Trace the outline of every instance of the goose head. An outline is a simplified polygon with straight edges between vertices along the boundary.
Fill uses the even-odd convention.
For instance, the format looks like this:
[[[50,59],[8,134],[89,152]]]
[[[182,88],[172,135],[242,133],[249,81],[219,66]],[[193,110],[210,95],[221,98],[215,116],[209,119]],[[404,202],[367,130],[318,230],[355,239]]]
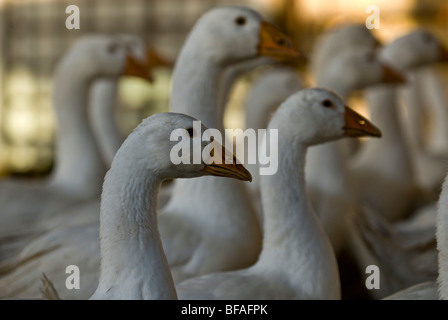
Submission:
[[[346,105],[339,95],[329,90],[321,88],[311,88],[300,90],[288,98],[279,108],[271,120],[270,127],[279,128],[279,138],[286,139],[291,136],[295,141],[299,138],[301,143],[308,145],[313,145],[346,137],[356,137],[367,136],[380,137],[381,133],[379,129],[373,125],[370,121]]]
[[[371,48],[363,46],[352,46],[340,51],[326,66],[321,75],[323,83],[332,83],[354,90],[358,90],[381,83],[394,83],[399,84],[405,82],[405,78],[395,69],[380,60],[376,51]]]
[[[352,45],[357,46],[359,45],[366,46],[373,48],[378,48],[382,45],[380,42],[364,24],[359,24],[356,23],[352,24],[348,24],[339,26],[330,31],[328,34],[331,39],[334,46],[339,46],[342,48],[348,45]]]
[[[448,51],[435,36],[426,30],[422,29],[418,29],[395,40],[386,46],[381,51],[381,58],[392,65],[401,70],[411,70],[426,65],[439,62],[444,62],[448,61]]]
[[[135,128],[119,149],[112,163],[112,168],[117,158],[122,163],[126,163],[131,166],[135,165],[142,166],[157,175],[160,180],[180,178],[189,178],[209,175],[233,178],[245,181],[252,181],[251,175],[237,159],[210,135],[206,133],[207,128],[192,117],[181,113],[166,112],[155,114],[143,120],[141,124]],[[181,162],[173,158],[186,151],[187,157]]]
[[[87,35],[79,39],[70,51],[68,59],[63,59],[62,64],[69,64],[77,67],[71,68],[74,72],[78,72],[87,75],[92,78],[99,77],[116,77],[124,75],[135,76],[150,80],[150,75],[148,66],[144,52],[146,49],[141,41],[133,40],[137,46],[130,45],[130,36]]]
[[[189,39],[194,39],[194,41],[187,41],[187,43],[193,43],[196,47],[196,52],[206,53],[216,64],[227,65],[255,58],[259,56],[264,56],[276,58],[283,58],[287,57],[296,58],[299,56],[299,52],[294,48],[290,38],[276,27],[262,18],[257,12],[248,8],[236,6],[226,6],[212,9],[208,11],[199,18],[189,35]]]

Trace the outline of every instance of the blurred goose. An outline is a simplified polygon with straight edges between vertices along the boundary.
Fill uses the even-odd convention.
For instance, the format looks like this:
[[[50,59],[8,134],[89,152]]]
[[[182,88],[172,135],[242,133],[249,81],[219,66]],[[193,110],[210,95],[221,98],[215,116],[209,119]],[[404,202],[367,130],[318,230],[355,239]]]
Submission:
[[[447,157],[448,149],[448,128],[447,124],[448,114],[448,98],[446,94],[446,82],[442,77],[441,71],[436,66],[432,65],[422,69],[418,74],[417,81],[420,88],[419,92],[423,95],[422,99],[424,103],[420,106],[428,108],[430,120],[433,125],[428,129],[430,129],[425,146],[428,153]],[[440,62],[448,62],[448,50],[442,49]]]
[[[95,144],[92,130],[88,124],[87,115],[87,103],[89,88],[92,82],[99,77],[118,77],[123,74],[147,77],[146,66],[136,58],[132,57],[125,46],[116,37],[108,36],[90,35],[82,38],[71,48],[59,63],[55,72],[54,105],[58,123],[58,130],[55,168],[49,177],[38,181],[19,181],[15,180],[3,181],[0,185],[0,221],[0,234],[2,238],[0,242],[0,260],[15,254],[29,234],[35,229],[38,221],[56,215],[72,206],[96,197],[100,194],[102,182],[106,169]]]
[[[126,139],[116,154],[104,182],[101,202],[100,227],[101,271],[98,285],[90,300],[130,300],[177,299],[176,291],[164,252],[157,225],[157,193],[163,181],[167,179],[184,178],[191,178],[209,175],[245,180],[251,180],[250,173],[233,158],[233,164],[224,164],[229,153],[215,141],[214,150],[221,150],[222,164],[205,159],[198,164],[185,164],[173,165],[170,158],[171,149],[179,142],[170,140],[171,133],[177,129],[183,130],[183,138],[189,139],[189,144],[192,149],[194,137],[201,136],[207,128],[203,125],[198,133],[194,131],[193,123],[196,119],[183,114],[171,113],[159,113],[145,119]],[[202,151],[212,140],[200,141]],[[193,163],[192,156],[189,161]]]
[[[340,299],[340,287],[338,269],[333,249],[313,210],[307,195],[304,173],[305,155],[308,146],[348,136],[378,135],[381,133],[370,122],[344,105],[343,101],[335,94],[325,89],[314,88],[301,90],[289,97],[276,111],[269,123],[268,130],[278,130],[278,172],[272,175],[261,175],[260,180],[264,219],[263,248],[259,258],[253,266],[241,270],[217,273],[186,280],[177,285],[177,292],[180,299],[295,299]]]
[[[415,177],[413,156],[410,150],[402,125],[398,108],[398,89],[393,86],[381,86],[372,89],[368,89],[366,95],[372,119],[383,129],[384,136],[381,140],[375,141],[369,140],[364,144],[362,149],[352,161],[351,168],[358,193],[362,201],[391,221],[397,221],[408,215],[417,202],[422,196]],[[419,29],[401,37],[381,49],[381,57],[385,62],[404,73],[415,68],[430,64],[434,64],[440,60],[439,49],[440,45],[436,39],[425,31]],[[407,54],[412,51],[412,55]],[[428,41],[429,36],[432,40]]]
[[[364,24],[355,24],[342,25],[328,30],[318,37],[312,49],[310,70],[316,81],[321,77],[320,71],[325,72],[326,68],[326,63],[331,60],[333,56],[337,54],[338,51],[352,45],[355,46],[366,46],[372,48],[380,47],[380,42],[373,35],[370,30],[366,28]]]
[[[177,180],[174,185],[170,200],[160,213],[159,223],[162,240],[175,282],[191,277],[212,272],[236,269],[248,266],[255,262],[261,249],[261,229],[247,190],[243,184],[233,180],[218,180],[212,177],[204,177],[195,181]],[[273,25],[263,20],[257,12],[243,7],[231,6],[214,8],[201,16],[191,31],[182,48],[174,67],[170,110],[191,115],[210,127],[218,130],[223,133],[223,111],[217,108],[222,105],[220,93],[221,76],[226,67],[239,62],[256,58],[261,55],[270,57],[287,56],[297,57],[298,53],[292,46],[291,41]]]
[[[444,300],[448,299],[448,227],[448,175],[446,175],[442,186],[440,195],[437,204],[437,229],[436,229],[438,257],[438,273],[437,280],[420,283],[390,295],[385,298],[387,300],[435,300],[439,299]]]
[[[433,194],[436,199],[439,193],[448,159],[447,151],[443,149],[448,139],[446,134],[447,110],[447,99],[445,95],[445,90],[441,87],[441,83],[433,69],[435,62],[448,62],[448,50],[434,36],[424,29],[417,29],[415,32],[421,46],[414,49],[416,55],[422,56],[431,61],[432,65],[425,64],[417,65],[407,69],[408,76],[411,80],[409,85],[400,93],[403,100],[406,113],[404,120],[406,124],[405,130],[415,164],[416,178],[420,186]],[[429,134],[425,139],[427,129],[423,121],[426,117],[431,124]],[[400,64],[406,64],[412,57],[406,57]],[[429,52],[424,52],[426,48],[430,48]],[[425,108],[429,115],[424,115]]]
[[[311,147],[307,154],[307,163],[305,169],[305,173],[311,200],[316,211],[331,240],[335,251],[339,254],[345,245],[347,224],[355,211],[356,200],[348,171],[346,158],[338,141]],[[348,46],[345,50],[341,50],[332,60],[326,63],[326,72],[321,72],[317,81],[320,86],[332,89],[339,93],[342,97],[348,97],[352,91],[387,82],[399,82],[404,79],[388,66],[380,62],[373,48],[361,46]]]
[[[398,93],[396,89],[384,87],[369,89],[367,96],[370,103],[372,117],[384,128],[384,140],[375,142],[367,141],[355,160],[353,170],[354,176],[358,184],[357,189],[367,207],[356,218],[355,227],[351,239],[358,238],[353,242],[360,270],[365,270],[366,266],[374,264],[380,267],[382,277],[381,289],[370,292],[376,298],[382,298],[397,291],[418,283],[434,279],[437,275],[437,255],[435,233],[435,222],[436,218],[435,205],[430,203],[431,195],[418,193],[413,168],[414,163],[398,113]],[[395,40],[384,48],[381,54],[384,60],[406,72],[415,68],[435,63],[440,59],[438,42],[434,37],[419,29]],[[429,203],[418,210],[414,209],[425,202]],[[413,55],[406,55],[411,51]],[[428,41],[429,36],[432,40]]]
[[[118,91],[119,79],[103,78],[98,80],[93,84],[90,95],[90,102],[91,108],[89,108],[90,113],[91,125],[101,153],[108,167],[109,167],[116,152],[121,145],[125,138],[118,128],[116,118],[116,110],[118,99]],[[151,47],[146,48],[140,38],[136,36],[128,34],[120,34],[120,37],[135,57],[139,57],[142,61],[146,61],[148,73],[148,80],[153,82],[152,70],[159,67],[171,67],[172,63],[162,56]]]

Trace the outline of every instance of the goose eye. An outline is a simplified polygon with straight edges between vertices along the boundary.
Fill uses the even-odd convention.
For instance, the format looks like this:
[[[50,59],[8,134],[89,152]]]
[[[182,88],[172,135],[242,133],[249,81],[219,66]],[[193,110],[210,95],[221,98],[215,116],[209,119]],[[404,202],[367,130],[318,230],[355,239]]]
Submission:
[[[328,99],[326,99],[322,101],[322,105],[327,108],[332,108],[334,105],[332,101]]]
[[[188,133],[191,139],[194,135],[194,131],[192,127],[188,128],[186,130]]]
[[[246,24],[246,18],[242,16],[240,16],[235,19],[235,23],[240,26],[242,26]]]

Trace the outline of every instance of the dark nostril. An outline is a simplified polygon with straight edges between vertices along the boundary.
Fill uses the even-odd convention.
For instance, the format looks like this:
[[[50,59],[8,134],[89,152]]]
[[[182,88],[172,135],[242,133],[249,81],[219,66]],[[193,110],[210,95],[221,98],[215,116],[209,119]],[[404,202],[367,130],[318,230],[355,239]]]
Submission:
[[[282,38],[277,38],[276,43],[280,45],[285,45],[285,40]]]

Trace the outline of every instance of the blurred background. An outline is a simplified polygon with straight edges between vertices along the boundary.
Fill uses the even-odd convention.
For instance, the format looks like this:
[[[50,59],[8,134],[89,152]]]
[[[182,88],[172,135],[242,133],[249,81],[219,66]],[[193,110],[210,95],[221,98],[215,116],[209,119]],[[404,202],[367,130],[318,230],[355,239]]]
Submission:
[[[365,22],[367,17],[366,6],[375,5],[380,8],[380,29],[372,30],[380,40],[386,43],[418,26],[425,26],[448,45],[448,0],[333,0],[241,0],[237,1],[207,0],[0,0],[0,175],[44,175],[52,169],[54,158],[55,119],[51,97],[54,68],[58,60],[76,39],[84,33],[132,33],[138,35],[166,57],[174,61],[189,31],[200,15],[212,7],[233,4],[248,6],[258,11],[268,20],[277,25],[294,39],[298,48],[306,54],[310,53],[314,43],[320,33],[331,27],[348,22]],[[117,119],[120,130],[126,135],[144,118],[154,113],[168,110],[171,78],[171,69],[155,70],[155,82],[150,84],[138,79],[126,78],[120,79],[119,94],[120,100]],[[244,127],[244,117],[243,102],[250,83],[250,73],[235,85],[225,117],[226,128]],[[68,5],[77,5],[80,10],[80,30],[68,30],[65,26],[66,15],[65,10]],[[303,67],[302,74],[308,85],[312,85],[312,80]],[[440,65],[444,79],[448,81],[448,71]]]

